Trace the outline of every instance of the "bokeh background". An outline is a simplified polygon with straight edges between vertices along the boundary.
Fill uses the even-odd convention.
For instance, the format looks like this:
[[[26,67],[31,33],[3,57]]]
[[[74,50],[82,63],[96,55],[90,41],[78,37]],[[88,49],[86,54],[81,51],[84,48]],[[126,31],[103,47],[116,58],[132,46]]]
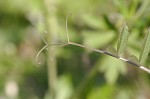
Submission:
[[[0,0],[0,99],[150,99],[150,75],[133,66],[108,56],[75,46],[69,45],[64,47],[56,46],[50,46],[41,53],[38,58],[38,62],[36,62],[36,56],[38,52],[45,45],[44,40],[49,44],[59,43],[63,43],[67,42],[66,29],[66,17],[71,14],[68,19],[68,28],[70,40],[74,42],[89,46],[88,47],[106,50],[110,46],[116,47],[120,30],[124,22],[126,22],[130,30],[130,34],[127,48],[122,56],[128,59],[132,55],[139,56],[144,35],[148,32],[148,28],[150,24],[150,0]],[[149,67],[150,65],[150,57],[149,55],[143,66]],[[41,61],[41,65],[37,63]]]

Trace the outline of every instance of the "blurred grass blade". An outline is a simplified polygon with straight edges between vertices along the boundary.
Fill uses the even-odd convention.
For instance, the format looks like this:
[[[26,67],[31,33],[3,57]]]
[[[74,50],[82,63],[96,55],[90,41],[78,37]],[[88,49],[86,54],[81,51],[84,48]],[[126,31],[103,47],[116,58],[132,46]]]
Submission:
[[[147,34],[146,34],[143,42],[141,50],[139,59],[141,64],[143,64],[143,63],[147,57],[148,54],[150,50],[150,28]]]
[[[123,27],[121,30],[118,42],[117,49],[118,55],[119,55],[124,51],[127,44],[129,34],[129,30],[127,25],[125,23]]]

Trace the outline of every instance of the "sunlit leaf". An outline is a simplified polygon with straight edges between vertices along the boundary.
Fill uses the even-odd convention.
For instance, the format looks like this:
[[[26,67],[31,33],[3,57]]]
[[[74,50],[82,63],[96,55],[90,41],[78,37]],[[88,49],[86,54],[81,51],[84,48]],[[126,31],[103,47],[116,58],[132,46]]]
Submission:
[[[129,11],[128,8],[127,2],[124,0],[112,0],[117,9],[125,16],[128,16]]]
[[[128,27],[125,23],[123,27],[121,30],[119,38],[117,47],[117,51],[119,55],[124,51],[128,41],[129,31]]]
[[[139,59],[141,64],[143,64],[143,63],[147,57],[148,54],[150,50],[150,29],[147,34],[145,36],[142,46]]]
[[[100,31],[96,32],[90,31],[83,31],[83,36],[84,44],[90,46],[90,47],[99,48],[105,46],[112,41],[115,36],[115,33],[112,31],[108,31],[104,33],[103,33]]]
[[[103,18],[100,18],[94,15],[88,14],[83,14],[82,17],[83,22],[88,26],[95,29],[106,29],[107,27],[105,22]]]
[[[100,65],[100,72],[104,72],[105,80],[106,78],[107,83],[112,84],[113,84],[117,81],[117,77],[118,78],[120,74],[125,74],[126,72],[126,68],[125,63],[121,61],[111,57],[107,56],[105,56]]]
[[[59,78],[58,82],[57,89],[56,93],[57,91],[57,94],[56,99],[69,99],[69,98],[71,95],[73,90],[72,87],[72,83],[70,75],[63,75]]]

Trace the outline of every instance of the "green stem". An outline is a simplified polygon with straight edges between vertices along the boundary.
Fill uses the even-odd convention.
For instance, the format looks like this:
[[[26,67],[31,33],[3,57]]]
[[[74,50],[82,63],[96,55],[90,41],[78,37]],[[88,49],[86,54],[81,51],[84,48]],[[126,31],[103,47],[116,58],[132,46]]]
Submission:
[[[47,44],[51,44],[55,42],[56,42],[57,36],[56,34],[58,29],[57,30],[58,26],[56,14],[56,8],[55,10],[56,6],[55,8],[56,3],[55,5],[56,0],[43,0],[44,2],[44,7],[43,5],[44,10],[45,22],[46,25],[45,26],[47,30],[46,39],[47,40]],[[52,56],[51,58],[52,50],[54,49],[50,49],[48,50],[47,51],[47,65],[48,77],[48,81],[49,91],[51,95],[52,99],[55,99],[56,95],[56,91],[57,77],[57,72],[56,59],[56,55],[53,54],[53,59],[54,61],[51,60]]]

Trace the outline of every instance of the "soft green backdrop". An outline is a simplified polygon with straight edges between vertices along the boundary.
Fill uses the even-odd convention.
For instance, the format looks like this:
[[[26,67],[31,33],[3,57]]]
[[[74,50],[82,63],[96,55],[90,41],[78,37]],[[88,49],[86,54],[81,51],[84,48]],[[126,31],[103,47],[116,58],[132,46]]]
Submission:
[[[66,23],[65,23],[67,15],[72,14],[68,20],[68,27],[70,39],[71,41],[85,45],[94,48],[106,50],[108,46],[112,46],[116,48],[119,33],[125,21],[129,27],[130,33],[127,49],[122,56],[128,58],[132,55],[139,56],[143,39],[148,30],[150,23],[150,0],[0,0],[0,98],[3,99],[150,99],[150,78],[149,74],[119,60],[117,60],[109,56],[107,56],[78,47],[70,45],[63,47],[49,47],[49,49],[42,52],[38,59],[42,64],[38,64],[35,59],[35,58],[39,50],[45,45],[42,38],[49,44],[62,42],[63,43],[67,42],[66,29]],[[143,63],[145,67],[150,67],[150,56],[148,56],[147,60]],[[50,61],[52,57],[53,61]]]

